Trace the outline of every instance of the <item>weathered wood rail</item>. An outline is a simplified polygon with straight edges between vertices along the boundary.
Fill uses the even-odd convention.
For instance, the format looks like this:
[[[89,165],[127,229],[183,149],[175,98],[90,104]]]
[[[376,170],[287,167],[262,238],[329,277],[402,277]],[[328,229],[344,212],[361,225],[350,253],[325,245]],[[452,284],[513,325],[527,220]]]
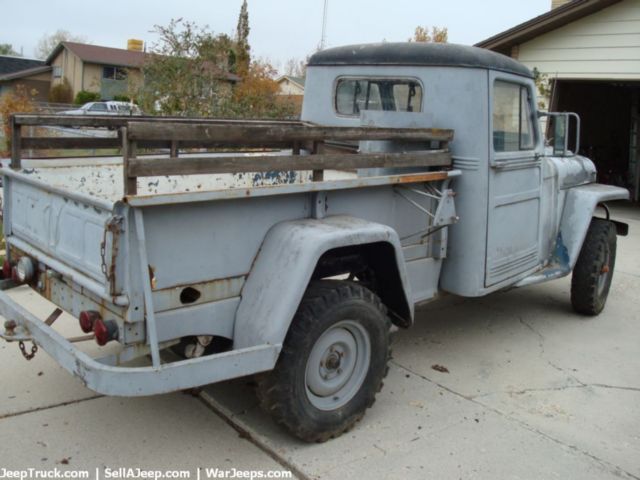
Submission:
[[[433,167],[451,167],[451,159],[448,144],[453,138],[453,130],[417,128],[339,127],[329,127],[294,121],[202,119],[167,117],[104,117],[47,115],[14,115],[12,119],[12,169],[21,168],[21,149],[56,149],[63,148],[78,149],[121,148],[123,159],[124,193],[129,196],[137,194],[137,178],[153,176],[276,171],[313,171],[313,181],[324,180],[324,169],[349,170],[363,168],[421,167],[427,170]],[[118,138],[56,137],[21,137],[21,126],[35,126],[89,127],[118,129]],[[278,148],[292,150],[290,155],[253,155],[179,156],[180,149],[191,148]],[[422,149],[396,153],[357,153],[358,141],[382,141],[420,144]],[[164,158],[138,157],[139,150],[147,148],[169,148],[169,156]]]

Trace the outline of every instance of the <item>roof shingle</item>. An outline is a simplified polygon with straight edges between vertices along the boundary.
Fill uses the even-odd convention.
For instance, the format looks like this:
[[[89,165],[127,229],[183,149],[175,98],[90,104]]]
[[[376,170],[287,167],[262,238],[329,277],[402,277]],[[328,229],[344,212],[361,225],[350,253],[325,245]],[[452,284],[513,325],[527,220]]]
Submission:
[[[0,55],[0,76],[17,72],[24,70],[29,69],[36,67],[44,66],[45,62],[40,60],[30,59],[20,57]]]

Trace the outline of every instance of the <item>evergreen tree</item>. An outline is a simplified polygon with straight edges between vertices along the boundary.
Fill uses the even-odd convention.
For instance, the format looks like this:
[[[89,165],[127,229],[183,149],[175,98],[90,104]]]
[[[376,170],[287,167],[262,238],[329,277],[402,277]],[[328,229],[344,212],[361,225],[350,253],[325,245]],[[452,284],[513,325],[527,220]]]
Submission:
[[[249,23],[249,19],[247,1],[243,0],[242,6],[240,12],[237,25],[236,39],[237,49],[236,62],[238,74],[243,78],[249,70],[250,60],[250,48],[248,38],[250,30]]]

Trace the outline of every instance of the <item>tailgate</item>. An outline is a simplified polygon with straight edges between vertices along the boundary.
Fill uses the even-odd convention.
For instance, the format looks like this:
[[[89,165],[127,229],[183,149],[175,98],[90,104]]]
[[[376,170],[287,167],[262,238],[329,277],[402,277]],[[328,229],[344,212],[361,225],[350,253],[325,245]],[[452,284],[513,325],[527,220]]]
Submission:
[[[105,225],[112,216],[112,206],[109,202],[74,192],[68,192],[46,184],[38,180],[30,179],[27,174],[3,169],[4,181],[3,185],[4,205],[4,232],[8,243],[21,250],[30,250],[42,263],[47,263],[47,257],[62,263],[69,267],[81,276],[85,276],[106,287],[106,280],[102,265],[101,245],[104,239]]]

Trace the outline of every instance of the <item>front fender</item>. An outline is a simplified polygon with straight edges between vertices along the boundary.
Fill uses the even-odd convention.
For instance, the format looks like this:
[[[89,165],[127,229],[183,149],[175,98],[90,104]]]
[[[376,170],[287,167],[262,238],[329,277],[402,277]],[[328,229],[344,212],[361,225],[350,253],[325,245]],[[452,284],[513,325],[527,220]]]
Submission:
[[[385,225],[349,216],[340,215],[317,219],[305,219],[279,223],[268,231],[241,293],[241,300],[236,313],[234,332],[234,348],[268,344],[282,344],[294,315],[300,303],[320,257],[326,252],[335,248],[381,242],[389,243],[393,247],[398,270],[408,306],[413,318],[413,305],[399,238],[395,230]]]
[[[575,265],[596,207],[600,203],[615,200],[629,200],[629,191],[623,188],[600,184],[590,184],[568,189],[560,224],[560,236],[568,257],[569,269],[573,269]]]

